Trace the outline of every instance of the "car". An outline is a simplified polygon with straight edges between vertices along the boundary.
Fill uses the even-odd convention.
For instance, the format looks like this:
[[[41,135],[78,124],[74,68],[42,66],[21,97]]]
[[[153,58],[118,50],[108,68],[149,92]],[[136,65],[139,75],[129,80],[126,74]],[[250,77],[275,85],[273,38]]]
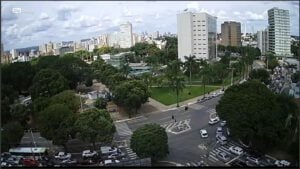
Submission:
[[[22,161],[23,157],[21,156],[13,156],[9,157],[6,161],[8,163],[12,165],[19,165]]]
[[[224,152],[219,152],[218,154],[217,152],[217,157],[224,162],[228,162],[230,159],[230,157],[228,156],[229,155]]]
[[[115,163],[119,163],[121,161],[117,160],[105,160],[104,163],[104,165],[109,165]]]
[[[207,99],[208,98],[204,97],[200,99],[197,99],[197,102],[201,103],[206,101]]]
[[[239,155],[243,154],[243,149],[237,146],[232,146],[230,147],[229,148],[230,152],[234,153],[235,154]]]
[[[261,164],[260,163],[260,161],[258,157],[252,156],[247,156],[246,159],[251,162],[256,164],[257,165]]]
[[[211,118],[208,123],[211,125],[218,123],[220,121],[219,118],[220,117],[214,117],[216,118]]]
[[[201,129],[200,132],[202,138],[207,138],[208,136],[208,134],[206,130],[205,129]]]
[[[228,144],[227,143],[227,138],[224,136],[219,134],[219,135],[216,136],[217,142],[218,142],[222,145]]]
[[[227,122],[224,120],[222,122],[221,120],[220,126],[222,126],[222,127],[226,125]]]
[[[58,152],[56,156],[55,154],[55,159],[64,160],[70,159],[71,158],[71,154],[69,153],[62,152]]]
[[[61,161],[61,163],[59,164],[69,166],[75,166],[73,165],[77,164],[77,160],[66,159],[66,160]]]
[[[222,127],[217,127],[216,133],[217,135],[221,134],[222,136],[223,131]]]
[[[95,151],[87,150],[84,150],[82,153],[82,157],[84,158],[88,158],[97,156],[99,154]]]
[[[30,158],[26,158],[22,160],[22,164],[26,167],[38,167],[39,166],[39,162],[36,160]]]
[[[218,95],[215,91],[212,95],[212,97],[217,97]]]
[[[274,164],[279,167],[285,167],[290,166],[290,162],[289,162],[285,160],[276,160]]]

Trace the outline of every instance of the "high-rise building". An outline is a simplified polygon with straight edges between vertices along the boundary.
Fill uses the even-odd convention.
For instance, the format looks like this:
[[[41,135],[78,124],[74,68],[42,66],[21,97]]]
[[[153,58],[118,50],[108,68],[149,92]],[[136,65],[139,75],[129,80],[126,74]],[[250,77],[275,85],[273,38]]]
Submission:
[[[119,47],[119,33],[118,32],[114,32],[114,33],[109,34],[108,39],[108,43],[109,47]]]
[[[257,46],[260,50],[262,55],[265,55],[268,50],[269,46],[268,31],[267,27],[265,30],[259,31],[257,33]]]
[[[120,48],[128,48],[132,47],[133,42],[132,37],[132,24],[129,22],[127,22],[120,25],[120,33],[119,38],[120,36],[119,42]]]
[[[197,13],[188,11],[183,13],[177,14],[177,20],[178,52],[178,56],[181,61],[185,61],[184,56],[188,56],[193,55],[198,59],[206,59],[211,60],[216,58],[216,49],[217,27],[217,17],[212,16],[206,13]]]
[[[12,59],[14,60],[18,58],[18,51],[17,53],[16,49],[12,49],[10,53],[11,53]]]
[[[241,24],[239,22],[229,21],[230,22],[226,21],[225,22],[221,24],[221,32],[222,42],[221,44],[225,46],[233,46],[237,47],[241,46]]]
[[[290,19],[289,12],[288,10],[280,9],[275,7],[269,10],[268,11],[268,21],[269,27],[268,31],[269,41],[269,51],[273,53],[278,56],[287,56],[291,55],[291,51],[290,26]]]

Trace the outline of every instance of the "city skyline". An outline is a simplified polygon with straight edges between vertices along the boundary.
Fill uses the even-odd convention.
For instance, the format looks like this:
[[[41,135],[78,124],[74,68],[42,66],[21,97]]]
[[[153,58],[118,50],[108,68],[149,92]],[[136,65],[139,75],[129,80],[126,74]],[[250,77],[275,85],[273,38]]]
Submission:
[[[290,11],[291,35],[299,36],[299,2],[295,1],[284,2],[280,1],[252,2],[241,1],[229,2],[219,2],[215,1],[211,2],[179,2],[181,1],[171,2],[156,1],[146,2],[141,1],[135,2],[104,2],[82,2],[78,1],[70,2],[65,2],[61,1],[57,2],[11,2],[2,2],[2,18],[1,41],[4,45],[4,50],[8,50],[13,49],[39,45],[51,41],[57,42],[59,41],[78,40],[86,38],[98,36],[102,34],[119,31],[119,25],[128,21],[132,23],[132,32],[137,33],[146,31],[150,34],[158,30],[161,33],[166,32],[177,33],[176,13],[177,14],[187,8],[191,8],[198,12],[204,12],[217,17],[217,32],[221,33],[221,24],[225,21],[234,21],[241,22],[242,34],[245,30],[245,23],[247,23],[246,33],[255,33],[266,28],[268,24],[266,11],[274,7],[279,7]],[[12,8],[20,8],[22,11],[15,11],[17,14],[12,13]]]

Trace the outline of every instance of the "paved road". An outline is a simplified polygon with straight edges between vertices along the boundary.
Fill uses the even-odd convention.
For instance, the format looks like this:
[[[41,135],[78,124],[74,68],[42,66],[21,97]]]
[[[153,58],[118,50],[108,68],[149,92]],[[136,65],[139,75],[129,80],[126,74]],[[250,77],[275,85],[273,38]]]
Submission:
[[[218,160],[215,156],[217,154],[210,154],[210,157],[206,158],[207,150],[205,149],[200,149],[204,146],[198,146],[203,144],[212,143],[210,146],[214,146],[216,141],[215,136],[216,126],[212,126],[208,125],[209,116],[209,112],[215,111],[215,106],[220,98],[220,96],[209,100],[201,104],[199,103],[195,103],[188,106],[190,108],[186,112],[183,107],[159,113],[144,115],[132,120],[120,122],[115,122],[116,126],[118,135],[119,135],[118,139],[122,140],[127,140],[127,142],[130,142],[130,138],[133,131],[142,126],[146,124],[152,123],[156,123],[160,125],[166,129],[168,136],[170,154],[168,156],[165,160],[179,163],[185,166],[193,166],[198,165],[203,160],[207,165],[212,166],[224,166],[224,163]],[[199,130],[203,128],[207,129],[209,136],[207,140],[200,138]],[[172,120],[172,114],[175,117]]]

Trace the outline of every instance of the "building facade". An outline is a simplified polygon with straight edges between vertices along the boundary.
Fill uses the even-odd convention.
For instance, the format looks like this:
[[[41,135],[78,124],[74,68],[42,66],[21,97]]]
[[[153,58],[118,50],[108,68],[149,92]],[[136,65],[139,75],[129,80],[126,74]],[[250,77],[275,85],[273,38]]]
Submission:
[[[231,46],[240,47],[241,45],[241,24],[238,22],[231,21],[227,21],[222,24],[221,25],[221,37],[222,39],[221,44],[225,46]]]
[[[206,13],[185,12],[183,13],[177,14],[177,20],[178,52],[178,56],[181,61],[185,62],[184,56],[188,56],[193,55],[198,59],[212,60],[216,58],[216,49],[217,27],[217,18]]]
[[[132,47],[133,43],[132,36],[132,24],[130,22],[126,22],[126,23],[120,25],[120,30],[119,34],[120,38],[119,40],[120,48],[128,48]]]
[[[268,52],[269,46],[268,30],[267,27],[265,30],[259,31],[257,33],[257,46],[260,50],[262,55],[264,55]]]
[[[277,8],[273,8],[269,10],[268,11],[268,21],[269,27],[268,31],[269,43],[269,51],[273,53],[278,56],[283,56],[285,57],[291,55],[291,50],[290,29],[290,20],[289,11],[287,10]]]

